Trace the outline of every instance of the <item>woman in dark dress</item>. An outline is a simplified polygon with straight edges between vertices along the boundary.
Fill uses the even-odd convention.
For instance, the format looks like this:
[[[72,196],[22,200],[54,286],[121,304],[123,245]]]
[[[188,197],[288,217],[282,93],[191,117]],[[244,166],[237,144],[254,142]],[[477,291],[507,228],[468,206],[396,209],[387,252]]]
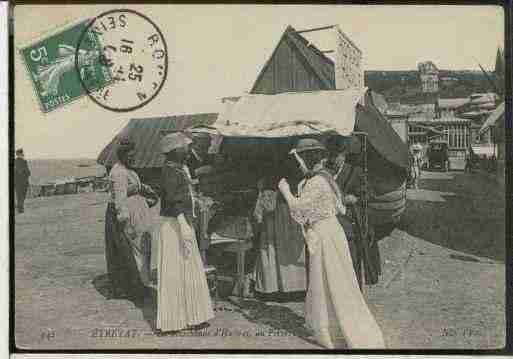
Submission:
[[[160,143],[161,151],[166,157],[161,176],[161,223],[159,229],[155,233],[155,239],[159,241],[158,280],[158,294],[156,328],[159,334],[179,331],[189,327],[200,328],[208,325],[208,321],[214,317],[213,308],[203,264],[199,251],[194,228],[197,213],[193,182],[189,168],[186,164],[190,151],[191,139],[182,133],[172,133],[163,138]]]
[[[306,291],[305,247],[302,238],[301,227],[292,218],[287,204],[277,187],[277,182],[268,177],[259,181],[259,193],[254,213],[256,221],[259,225],[256,265],[253,274],[255,285],[255,291],[261,294],[271,294],[301,292]]]
[[[114,165],[110,172],[110,199],[107,207],[105,225],[106,261],[108,273],[112,288],[112,297],[127,297],[139,304],[144,299],[145,291],[150,279],[150,262],[151,258],[150,251],[152,226],[153,222],[147,201],[143,194],[149,195],[154,193],[149,186],[143,184],[136,172],[131,168],[135,153],[135,145],[127,140],[122,140],[117,151],[118,162]]]

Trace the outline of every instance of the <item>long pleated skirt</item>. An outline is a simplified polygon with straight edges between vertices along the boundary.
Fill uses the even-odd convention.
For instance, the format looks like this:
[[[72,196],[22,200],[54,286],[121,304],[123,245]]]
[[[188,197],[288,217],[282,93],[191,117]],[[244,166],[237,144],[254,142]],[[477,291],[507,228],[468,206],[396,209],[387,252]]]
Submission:
[[[177,219],[173,217],[163,217],[160,227],[155,234],[156,238],[159,242],[158,283],[157,317],[156,328],[162,331],[176,331],[208,321],[214,317],[211,299],[202,261],[198,248],[196,239],[194,239],[192,247],[188,255],[184,248],[184,244]]]
[[[316,222],[306,231],[305,238],[309,253],[309,286],[305,303],[305,314],[306,324],[313,330],[316,340],[322,345],[328,348],[376,349],[385,348],[383,335],[359,288],[355,274],[347,241],[343,229],[335,216]]]

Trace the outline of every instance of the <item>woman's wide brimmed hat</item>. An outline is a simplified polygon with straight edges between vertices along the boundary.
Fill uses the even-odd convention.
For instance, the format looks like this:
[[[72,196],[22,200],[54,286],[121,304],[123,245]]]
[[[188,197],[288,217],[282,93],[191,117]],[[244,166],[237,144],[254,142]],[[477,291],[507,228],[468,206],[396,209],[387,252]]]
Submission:
[[[291,154],[295,152],[298,153],[311,150],[322,150],[327,151],[327,150],[326,146],[319,141],[315,139],[310,138],[306,138],[304,139],[300,139],[297,143],[295,147],[289,152]]]
[[[119,157],[122,153],[127,153],[133,150],[135,150],[135,144],[127,137],[123,137],[119,139],[118,143],[117,150],[116,150]]]
[[[184,147],[192,143],[192,139],[188,137],[188,136],[181,132],[176,132],[167,135],[161,140],[159,145],[161,153],[167,153],[174,150],[178,148]]]

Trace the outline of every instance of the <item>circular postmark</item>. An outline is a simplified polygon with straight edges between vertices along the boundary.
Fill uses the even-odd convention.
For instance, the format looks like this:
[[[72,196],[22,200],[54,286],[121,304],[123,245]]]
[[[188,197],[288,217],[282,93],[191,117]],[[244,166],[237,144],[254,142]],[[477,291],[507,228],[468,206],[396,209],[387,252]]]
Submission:
[[[75,54],[75,67],[80,82],[85,91],[94,102],[105,109],[117,112],[126,112],[135,110],[144,106],[154,99],[163,87],[167,76],[168,66],[167,44],[160,30],[155,23],[146,16],[136,11],[129,9],[116,9],[102,13],[90,21],[80,35]]]

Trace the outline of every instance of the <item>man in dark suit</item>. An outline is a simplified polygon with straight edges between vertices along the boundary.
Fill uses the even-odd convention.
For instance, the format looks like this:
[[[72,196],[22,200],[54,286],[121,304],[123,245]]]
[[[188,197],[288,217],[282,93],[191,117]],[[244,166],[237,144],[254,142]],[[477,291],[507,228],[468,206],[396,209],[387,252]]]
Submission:
[[[368,284],[377,284],[381,270],[379,248],[374,237],[374,229],[369,224],[368,233],[365,237],[362,237],[363,232],[362,223],[363,215],[360,201],[352,204],[347,203],[347,215],[345,220],[341,218],[344,222],[343,226],[351,228],[348,238],[348,243],[350,250],[354,268],[360,288],[364,282]],[[360,162],[356,155],[347,154],[340,153],[337,158],[332,160],[336,162],[334,167],[338,169],[335,175],[335,179],[340,189],[345,196],[352,195],[357,199],[362,197],[362,192],[361,183],[362,169],[358,164]],[[346,155],[348,160],[346,163]],[[348,235],[346,230],[346,236]]]
[[[17,203],[17,207],[18,213],[24,213],[24,203],[28,188],[29,184],[30,171],[27,162],[24,157],[23,149],[19,148],[16,152],[15,167],[15,186]]]

